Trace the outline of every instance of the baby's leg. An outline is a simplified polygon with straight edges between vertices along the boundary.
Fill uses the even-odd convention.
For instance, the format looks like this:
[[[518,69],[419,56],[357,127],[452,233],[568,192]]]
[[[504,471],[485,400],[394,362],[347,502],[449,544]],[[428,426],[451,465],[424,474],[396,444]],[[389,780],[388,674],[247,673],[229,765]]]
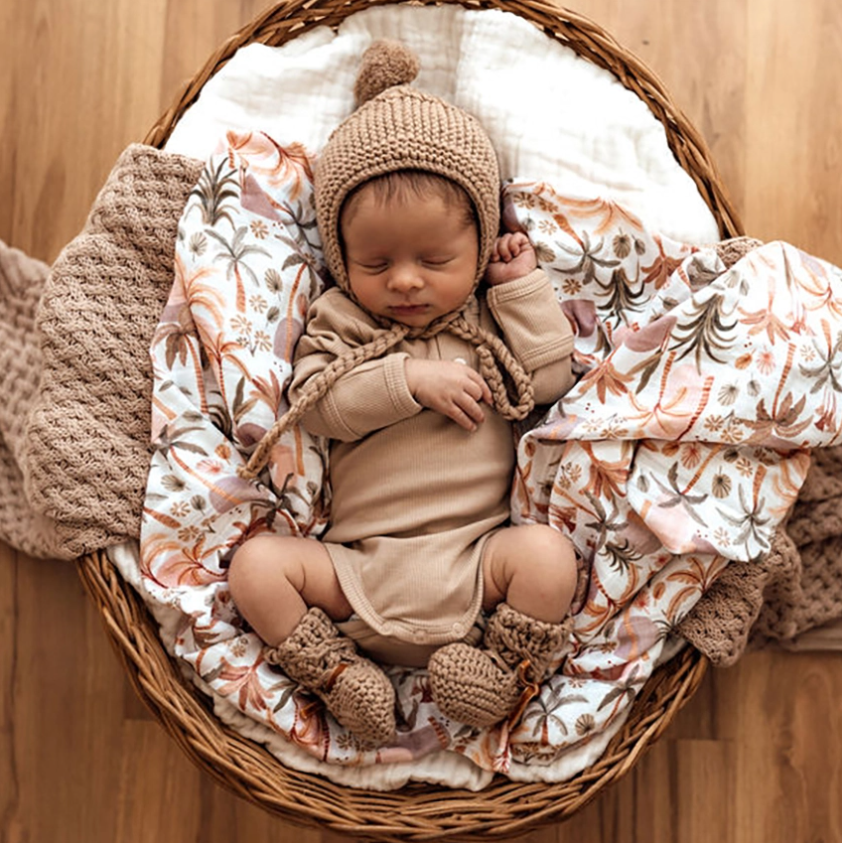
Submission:
[[[483,638],[483,649],[473,648],[461,642],[445,646],[434,653],[428,664],[431,692],[441,711],[450,718],[477,727],[490,726],[506,718],[518,719],[540,683],[545,680],[570,650],[570,637],[573,621],[569,614],[577,583],[577,566],[573,545],[561,534],[545,524],[503,528],[487,541],[483,558],[484,589],[483,606],[490,614]]]
[[[341,589],[327,550],[320,542],[304,538],[261,535],[248,540],[234,553],[229,570],[229,585],[232,598],[238,610],[264,642],[271,646],[276,646],[287,639],[309,608],[318,606],[333,620],[343,620],[350,616],[352,609]]]
[[[394,687],[381,669],[357,653],[355,645],[339,633],[331,621],[346,618],[353,612],[340,587],[328,552],[320,542],[308,539],[262,535],[248,540],[234,554],[229,573],[231,595],[238,609],[265,643],[264,656],[267,663],[279,665],[289,677],[320,696],[334,717],[366,744],[380,746],[393,740],[396,728]]]
[[[488,613],[504,600],[511,608],[539,621],[558,623],[568,614],[577,586],[577,565],[573,544],[558,531],[546,525],[525,525],[506,528],[496,533],[488,540],[483,557],[484,591],[483,607]]]

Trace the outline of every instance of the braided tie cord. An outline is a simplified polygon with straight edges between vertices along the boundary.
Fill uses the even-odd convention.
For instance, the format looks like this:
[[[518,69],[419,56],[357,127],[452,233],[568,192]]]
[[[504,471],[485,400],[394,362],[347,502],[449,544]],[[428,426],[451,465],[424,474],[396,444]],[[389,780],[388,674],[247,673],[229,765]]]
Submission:
[[[477,326],[471,324],[461,316],[446,326],[450,332],[475,346],[480,362],[480,373],[491,388],[495,408],[506,420],[519,421],[525,418],[534,407],[534,391],[531,378],[500,338]],[[517,392],[517,405],[512,405],[509,398],[498,361],[510,376]]]
[[[480,373],[487,382],[492,393],[495,408],[506,420],[515,421],[524,419],[534,407],[534,392],[531,378],[500,338],[480,327],[469,323],[459,311],[436,321],[418,334],[408,326],[396,323],[365,345],[350,350],[334,360],[307,384],[299,398],[283,416],[279,418],[263,436],[246,464],[238,468],[238,476],[253,481],[267,464],[273,447],[284,433],[297,423],[323,397],[338,379],[358,366],[385,354],[408,336],[426,339],[446,330],[472,344],[476,349],[480,363]],[[510,376],[517,392],[517,405],[511,404],[498,361]]]

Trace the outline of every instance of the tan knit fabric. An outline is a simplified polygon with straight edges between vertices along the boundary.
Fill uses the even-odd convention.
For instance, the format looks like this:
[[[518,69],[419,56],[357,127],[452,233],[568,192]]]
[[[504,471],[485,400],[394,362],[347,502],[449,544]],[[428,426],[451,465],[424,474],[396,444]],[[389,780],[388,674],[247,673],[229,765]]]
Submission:
[[[73,534],[47,517],[33,510],[25,495],[21,464],[24,452],[26,412],[37,390],[41,356],[35,328],[35,310],[42,293],[49,270],[47,265],[0,242],[0,539],[31,555],[56,556]]]
[[[356,107],[367,102],[389,88],[410,83],[416,78],[420,69],[420,63],[417,56],[399,42],[384,39],[373,42],[364,54],[354,87],[354,95]]]
[[[6,450],[0,481],[0,498],[18,501],[0,512],[0,536],[34,555],[69,558],[138,536],[148,467],[151,394],[150,342],[172,284],[173,255],[178,222],[188,195],[198,179],[202,163],[135,144],[123,152],[96,201],[81,234],[68,245],[56,261],[39,294],[36,285],[44,267],[35,268],[37,280],[22,292],[13,271],[4,273],[8,309],[0,319],[5,378],[2,383],[0,425]],[[30,523],[20,516],[22,506],[32,514]]]
[[[533,619],[502,602],[489,620],[481,649],[458,643],[441,648],[431,658],[428,666],[432,696],[443,713],[454,720],[479,728],[491,726],[514,714],[519,715],[530,699],[538,693],[538,687],[560,665],[570,648],[569,640],[573,625],[572,616],[561,623],[550,623]]]
[[[784,531],[780,530],[775,535],[770,553],[762,559],[755,562],[731,562],[717,580],[678,627],[678,633],[703,652],[718,666],[727,666],[735,663],[745,650],[752,630],[763,605],[765,591],[770,581],[793,583],[797,566],[797,549]]]
[[[336,720],[367,745],[381,746],[394,740],[396,732],[395,703],[395,692],[390,680],[378,666],[358,654],[352,641],[339,633],[329,617],[319,608],[311,608],[302,618],[289,637],[276,647],[265,647],[264,654],[267,661],[280,666],[289,677],[320,697]]]
[[[751,251],[764,243],[754,238],[742,236],[722,241],[714,245],[715,250],[727,269],[729,268]]]
[[[750,640],[755,647],[771,641],[791,638],[806,630],[842,616],[842,446],[814,451],[811,470],[785,528],[797,551],[793,553],[793,573],[788,582],[786,577],[774,578],[764,594],[764,602]]]

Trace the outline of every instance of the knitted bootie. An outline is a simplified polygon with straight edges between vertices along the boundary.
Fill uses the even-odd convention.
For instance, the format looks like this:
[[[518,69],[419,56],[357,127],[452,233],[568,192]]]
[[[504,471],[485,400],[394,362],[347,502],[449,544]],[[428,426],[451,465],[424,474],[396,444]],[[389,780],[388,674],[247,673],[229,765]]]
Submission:
[[[395,703],[394,687],[384,672],[371,661],[359,655],[354,643],[339,632],[325,613],[317,608],[311,608],[302,618],[290,636],[275,648],[266,647],[265,655],[266,660],[281,667],[289,677],[320,697],[336,720],[367,745],[381,746],[393,740],[396,734]]]
[[[441,712],[451,719],[475,727],[488,727],[510,717],[513,725],[519,720],[527,703],[538,693],[540,684],[548,677],[553,666],[567,648],[573,622],[571,616],[561,623],[550,623],[532,619],[502,602],[489,620],[481,649],[460,642],[448,645],[436,651],[428,663],[431,693]]]

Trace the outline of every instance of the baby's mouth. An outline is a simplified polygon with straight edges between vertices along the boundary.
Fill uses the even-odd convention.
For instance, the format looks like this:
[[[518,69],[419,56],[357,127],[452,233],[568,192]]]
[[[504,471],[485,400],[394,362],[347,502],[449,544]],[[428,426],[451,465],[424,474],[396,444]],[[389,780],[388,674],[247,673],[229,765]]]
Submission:
[[[426,312],[429,307],[427,304],[411,303],[392,305],[388,308],[392,313],[400,315],[415,314]]]

